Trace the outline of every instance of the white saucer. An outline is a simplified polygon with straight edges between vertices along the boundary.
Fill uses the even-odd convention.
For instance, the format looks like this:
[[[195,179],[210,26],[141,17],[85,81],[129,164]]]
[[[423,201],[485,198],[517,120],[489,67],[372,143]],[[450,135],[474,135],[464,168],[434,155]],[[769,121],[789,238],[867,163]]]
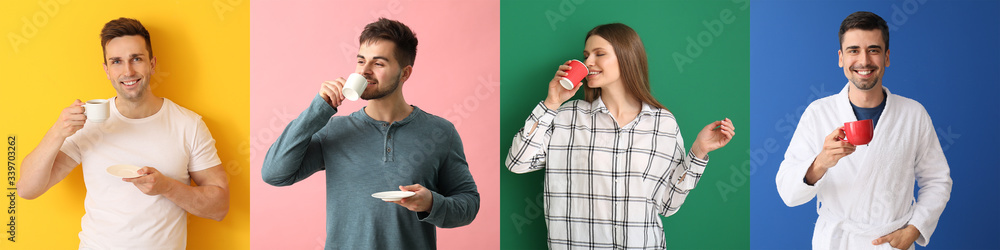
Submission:
[[[119,165],[114,165],[107,168],[106,171],[111,175],[123,178],[133,178],[142,176],[137,173],[137,172],[141,167],[125,164]]]
[[[384,201],[398,201],[402,199],[402,198],[406,198],[414,196],[416,192],[406,191],[385,191],[387,192],[382,192],[371,194],[372,197],[381,199]]]

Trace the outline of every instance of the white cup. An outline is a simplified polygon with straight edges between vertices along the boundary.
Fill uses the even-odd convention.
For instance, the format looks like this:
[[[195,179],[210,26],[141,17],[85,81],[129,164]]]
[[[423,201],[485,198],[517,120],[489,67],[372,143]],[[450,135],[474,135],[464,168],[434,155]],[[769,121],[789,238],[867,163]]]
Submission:
[[[357,101],[366,88],[368,84],[367,80],[360,74],[352,73],[347,79],[342,89],[342,92],[346,99],[353,101]]]
[[[108,100],[102,99],[94,99],[86,102],[83,106],[85,109],[84,113],[87,117],[88,121],[100,123],[104,122],[109,116],[109,104]]]

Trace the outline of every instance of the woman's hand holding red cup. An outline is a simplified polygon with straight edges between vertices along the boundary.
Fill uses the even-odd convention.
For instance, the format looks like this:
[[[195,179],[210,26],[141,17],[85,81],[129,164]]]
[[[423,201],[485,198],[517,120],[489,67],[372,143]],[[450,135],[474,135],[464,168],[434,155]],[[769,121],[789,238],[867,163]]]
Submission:
[[[570,75],[566,72],[573,68],[569,64],[573,61],[570,60],[559,66],[557,71],[549,84],[548,96],[544,102],[547,108],[554,110],[558,109],[563,103],[573,97],[582,84],[576,84],[574,88],[570,90],[565,89],[560,81],[565,77]]]

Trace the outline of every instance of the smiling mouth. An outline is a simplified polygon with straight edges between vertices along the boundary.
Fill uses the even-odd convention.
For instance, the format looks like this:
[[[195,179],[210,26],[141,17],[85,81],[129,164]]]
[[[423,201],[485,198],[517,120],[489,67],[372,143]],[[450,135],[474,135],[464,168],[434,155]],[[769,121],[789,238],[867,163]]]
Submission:
[[[861,67],[852,67],[851,70],[856,74],[862,77],[868,77],[873,76],[872,73],[878,68],[872,67],[867,67],[863,66]]]
[[[588,75],[596,75],[602,73],[599,71],[595,71],[593,72],[589,72]]]
[[[871,73],[875,72],[872,70],[854,70],[855,73],[862,78],[865,79],[872,77],[874,75]]]
[[[126,86],[132,86],[136,84],[141,78],[132,80],[126,81],[119,82],[122,84]]]

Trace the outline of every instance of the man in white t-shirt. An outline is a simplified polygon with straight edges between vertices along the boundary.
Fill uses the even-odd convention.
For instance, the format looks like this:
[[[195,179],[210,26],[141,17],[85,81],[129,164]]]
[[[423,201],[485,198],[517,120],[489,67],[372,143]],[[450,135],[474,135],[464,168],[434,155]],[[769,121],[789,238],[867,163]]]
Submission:
[[[229,203],[228,180],[215,149],[215,142],[200,116],[164,98],[153,95],[149,85],[157,61],[153,55],[148,31],[135,19],[121,18],[107,22],[101,33],[105,72],[118,96],[108,99],[109,107],[108,118],[102,122],[88,121],[80,100],[65,108],[39,144],[24,160],[18,187],[20,196],[27,199],[37,198],[66,177],[77,165],[81,164],[87,192],[84,205],[86,212],[81,221],[82,230],[79,234],[81,249],[186,249],[187,213],[220,221],[227,215]],[[122,164],[141,167],[136,173],[139,177],[123,178],[108,174],[107,167]],[[190,186],[192,179],[198,186]]]

